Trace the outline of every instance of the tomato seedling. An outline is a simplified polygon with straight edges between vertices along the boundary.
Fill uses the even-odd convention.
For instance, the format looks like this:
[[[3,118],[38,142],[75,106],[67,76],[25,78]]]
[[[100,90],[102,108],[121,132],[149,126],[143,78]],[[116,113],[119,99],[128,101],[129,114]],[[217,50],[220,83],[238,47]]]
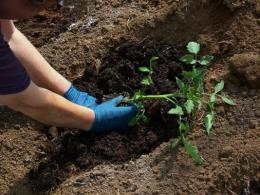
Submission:
[[[187,49],[188,53],[184,56],[180,58],[180,61],[187,65],[192,67],[191,71],[182,71],[182,79],[176,77],[176,84],[178,88],[177,90],[169,94],[149,95],[145,94],[146,87],[153,84],[152,74],[154,74],[153,67],[158,63],[159,57],[153,57],[151,58],[149,67],[140,67],[139,71],[149,74],[141,82],[145,89],[138,90],[132,97],[123,99],[125,103],[132,103],[136,104],[139,110],[138,115],[128,124],[132,126],[141,121],[148,122],[148,119],[145,115],[145,107],[143,104],[144,100],[148,100],[152,101],[161,100],[168,102],[172,107],[168,112],[168,114],[177,116],[179,127],[179,137],[173,140],[172,144],[172,148],[175,148],[180,145],[184,148],[188,155],[191,156],[194,161],[200,164],[204,161],[199,152],[197,147],[192,144],[190,140],[188,140],[187,136],[190,130],[189,119],[194,113],[205,105],[207,105],[207,112],[204,120],[205,130],[208,135],[210,133],[213,126],[216,114],[214,109],[217,98],[221,98],[224,103],[231,105],[235,105],[235,102],[226,95],[221,95],[221,93],[224,88],[224,81],[222,81],[216,85],[213,92],[209,93],[204,93],[204,80],[206,71],[208,66],[212,61],[214,57],[210,55],[206,55],[201,57],[198,55],[200,51],[200,44],[195,42],[188,42]]]

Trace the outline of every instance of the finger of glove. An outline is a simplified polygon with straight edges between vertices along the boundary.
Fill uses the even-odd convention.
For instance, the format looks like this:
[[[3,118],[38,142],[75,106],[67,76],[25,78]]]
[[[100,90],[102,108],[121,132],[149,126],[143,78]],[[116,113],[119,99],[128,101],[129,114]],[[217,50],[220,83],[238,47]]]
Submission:
[[[119,116],[119,118],[121,118],[127,120],[127,122],[134,117],[135,117],[138,111],[137,107],[135,106],[129,106],[125,107],[119,107],[117,108],[117,112]]]
[[[119,96],[113,99],[108,101],[107,104],[111,105],[112,106],[116,106],[121,103],[124,97],[123,96]]]

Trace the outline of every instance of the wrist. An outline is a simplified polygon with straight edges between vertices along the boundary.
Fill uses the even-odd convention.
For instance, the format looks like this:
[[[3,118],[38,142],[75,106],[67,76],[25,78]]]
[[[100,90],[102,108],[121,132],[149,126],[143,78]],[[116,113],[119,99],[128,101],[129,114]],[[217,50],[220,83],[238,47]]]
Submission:
[[[79,93],[77,89],[75,88],[77,87],[75,87],[71,84],[69,88],[67,90],[63,95],[63,97],[69,100],[73,100],[78,93]]]
[[[92,131],[93,128],[96,120],[96,115],[94,110],[90,109],[89,110],[89,114],[87,115],[87,119],[85,120],[89,121],[85,124],[87,124],[87,127],[84,129],[87,131]]]

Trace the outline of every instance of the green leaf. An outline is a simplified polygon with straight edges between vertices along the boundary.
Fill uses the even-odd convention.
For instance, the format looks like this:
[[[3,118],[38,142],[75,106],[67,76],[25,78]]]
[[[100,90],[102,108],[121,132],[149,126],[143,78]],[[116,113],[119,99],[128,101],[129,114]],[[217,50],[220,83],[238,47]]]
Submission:
[[[223,96],[221,97],[224,102],[229,105],[233,105],[232,106],[236,105],[236,104],[233,100],[226,96]]]
[[[224,81],[223,80],[215,86],[215,92],[216,94],[223,90],[224,88]]]
[[[214,109],[215,102],[216,104],[216,95],[214,92],[212,95],[211,93],[209,100],[208,105],[211,111],[212,110]]]
[[[187,50],[191,53],[197,55],[199,53],[200,49],[200,44],[195,42],[189,42],[187,46]]]
[[[182,90],[184,89],[185,85],[183,81],[181,81],[177,76],[176,79],[176,83],[179,89]]]
[[[180,115],[178,116],[184,115],[183,109],[179,106],[177,104],[176,108],[172,108],[168,113],[169,114],[176,115]]]
[[[209,102],[214,103],[216,102],[216,94],[214,93],[210,95],[210,97]]]
[[[159,57],[155,56],[153,56],[150,60],[150,65],[156,65],[158,63]]]
[[[193,146],[191,142],[184,139],[184,147],[186,152],[196,163],[201,164],[203,162],[203,158],[200,155],[198,150],[196,146]]]
[[[148,77],[144,78],[141,82],[141,84],[146,85],[144,86],[148,86],[154,83],[153,82],[151,78],[152,77]]]
[[[134,101],[138,101],[140,97],[141,98],[143,95],[143,93],[139,90],[137,91],[136,91],[133,97],[133,98]]]
[[[214,58],[214,56],[208,55],[204,56],[199,60],[199,62],[202,66],[203,65],[207,65],[212,62],[212,61]]]
[[[127,103],[131,102],[131,99],[129,97],[125,97],[122,101],[123,103]]]
[[[149,122],[149,121],[148,117],[144,114],[142,116],[142,121],[146,124],[150,123]]]
[[[213,126],[214,120],[214,113],[210,112],[212,113],[210,113],[206,115],[204,123],[205,123],[206,131],[208,134],[209,134]]]
[[[138,70],[142,72],[145,72],[150,73],[151,71],[149,68],[145,67],[139,67]]]
[[[187,100],[186,104],[185,102],[185,107],[187,111],[188,115],[189,114],[194,110],[194,104],[192,100]]]
[[[194,55],[190,54],[188,54],[180,58],[180,61],[185,63],[186,64],[194,64],[198,61],[196,61]]]
[[[181,140],[180,136],[179,138],[173,140],[172,144],[171,145],[172,149],[174,149],[180,144]]]
[[[195,69],[194,72],[194,78],[193,79],[196,84],[198,84],[202,85],[203,83],[203,82],[205,75],[206,72],[205,69]]]
[[[128,122],[128,126],[131,127],[135,126],[138,122],[139,121],[139,117],[137,116],[133,118]]]
[[[188,122],[185,121],[185,123],[181,122],[180,122],[179,126],[179,130],[183,133],[187,133],[189,130],[189,126]]]
[[[183,71],[182,74],[184,77],[185,78],[190,79],[194,77],[194,72],[192,71]]]

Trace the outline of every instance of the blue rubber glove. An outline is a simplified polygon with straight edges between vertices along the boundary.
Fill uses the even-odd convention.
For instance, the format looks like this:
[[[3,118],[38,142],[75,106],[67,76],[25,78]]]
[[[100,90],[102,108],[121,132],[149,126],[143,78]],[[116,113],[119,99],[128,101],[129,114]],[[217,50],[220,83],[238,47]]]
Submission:
[[[91,96],[87,93],[86,92],[82,92],[78,90],[72,85],[71,86],[68,90],[64,95],[65,98],[70,101],[76,104],[86,107],[90,108],[94,108],[97,105],[96,98],[95,98]]]
[[[93,126],[90,131],[94,133],[108,133],[112,131],[126,131],[128,128],[128,124],[131,119],[137,114],[138,110],[136,106],[134,105],[125,106],[121,107],[118,107],[118,104],[122,103],[123,97],[121,96],[118,97],[111,100],[98,105],[93,109],[95,113],[95,120]]]

